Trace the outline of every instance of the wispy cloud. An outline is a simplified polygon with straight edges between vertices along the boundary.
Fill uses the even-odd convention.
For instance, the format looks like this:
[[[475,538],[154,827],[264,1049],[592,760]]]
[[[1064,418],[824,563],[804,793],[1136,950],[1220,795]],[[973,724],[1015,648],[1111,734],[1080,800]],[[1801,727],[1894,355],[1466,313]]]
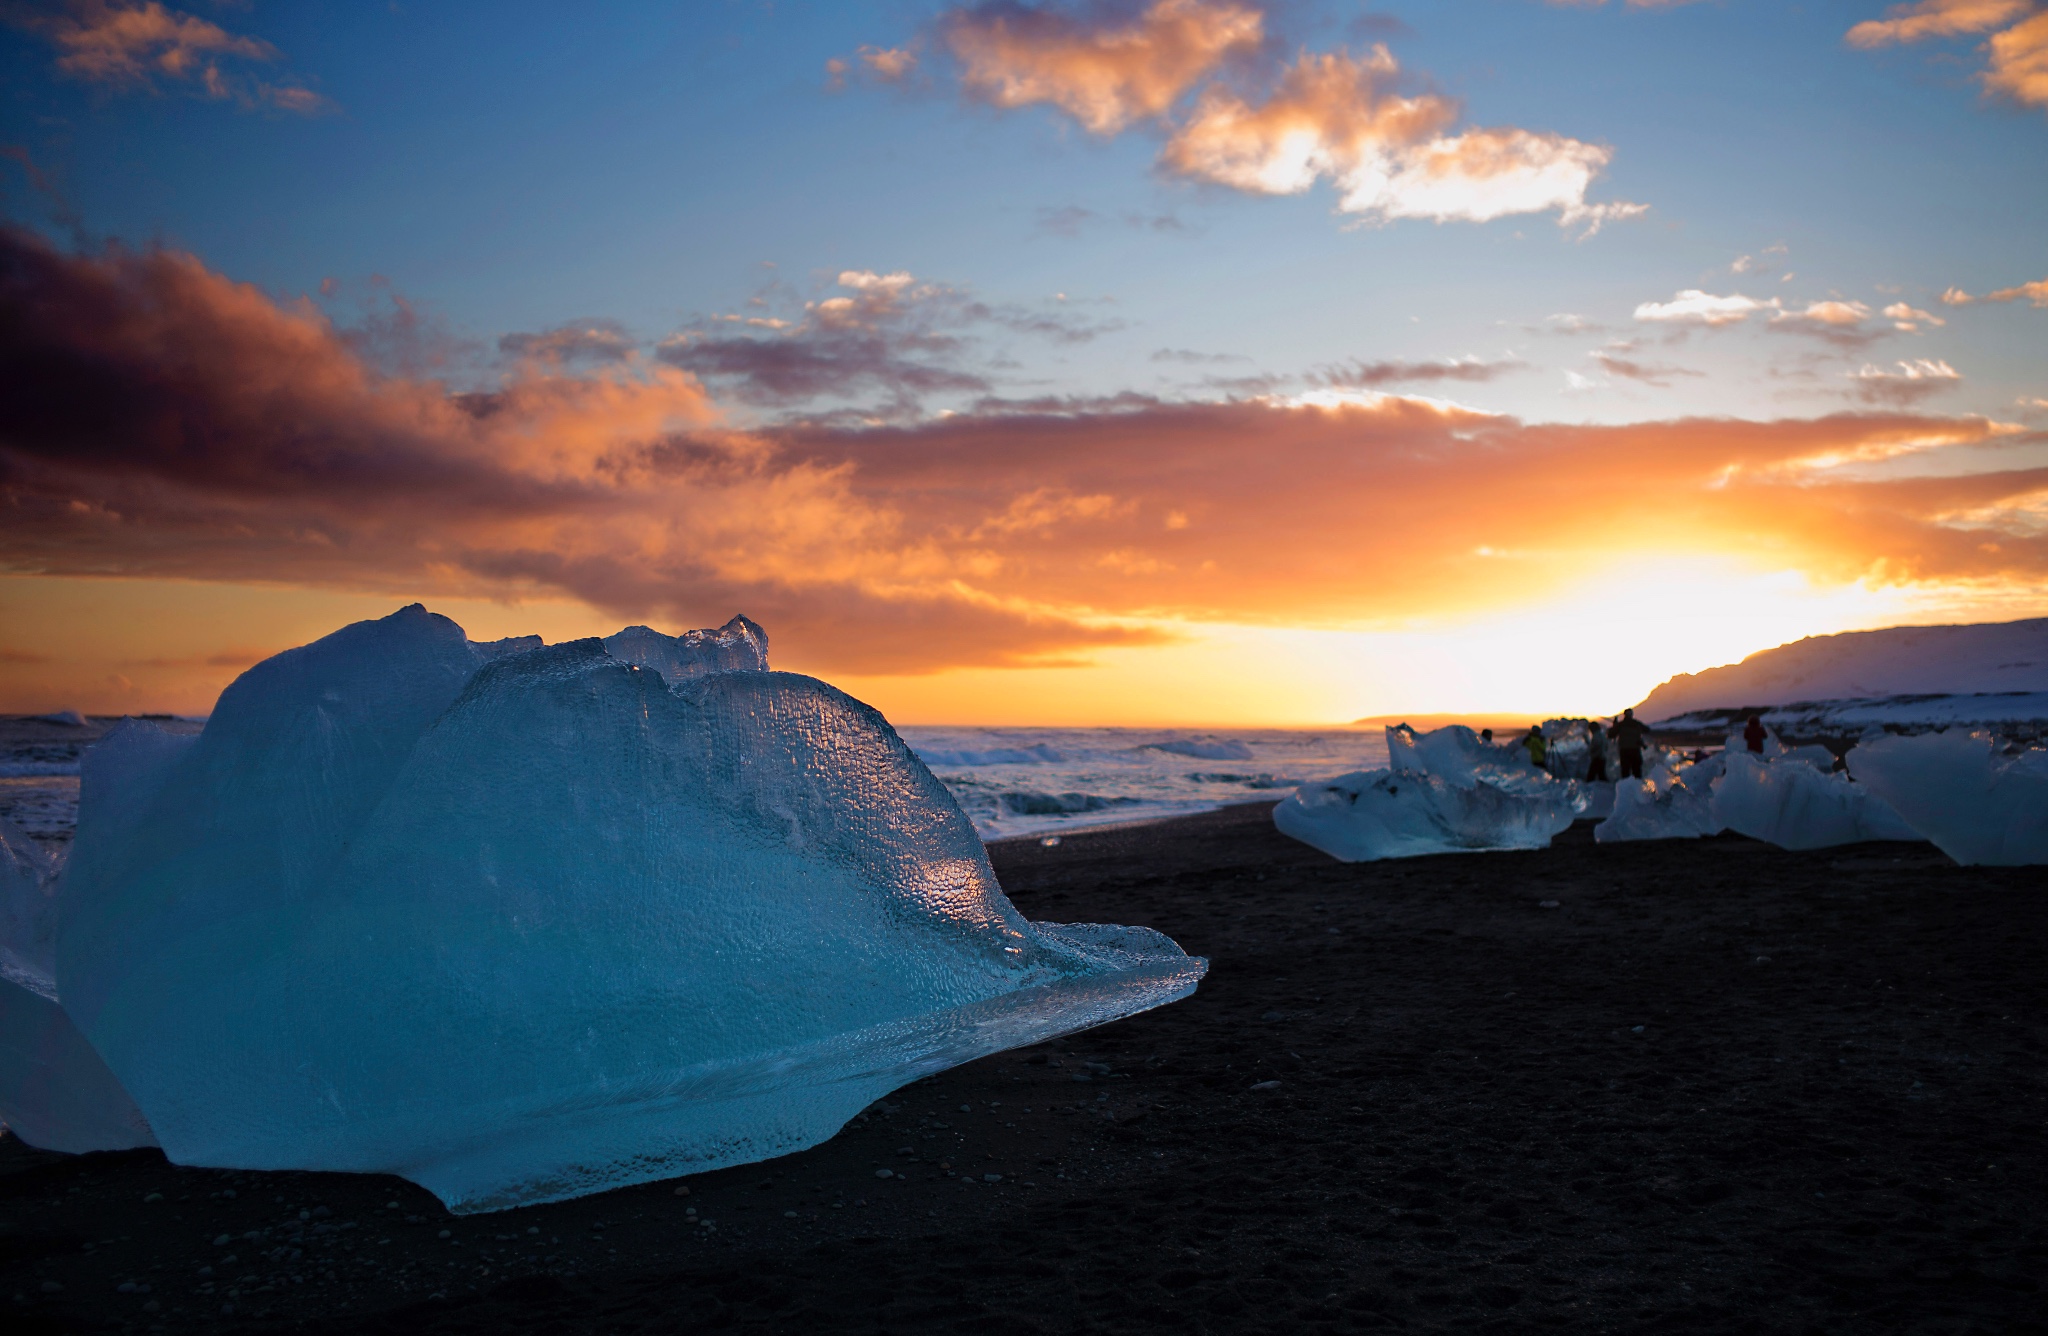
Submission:
[[[1884,307],[1883,315],[1894,322],[1894,328],[1901,332],[1913,333],[1920,332],[1923,326],[1943,327],[1947,323],[1944,319],[1924,310],[1916,308],[1905,302],[1898,302]]]
[[[1981,33],[2011,21],[2033,9],[2031,0],[1920,0],[1916,3],[1894,5],[1883,19],[1860,22],[1847,31],[1846,40],[1852,46],[1868,49],[1885,45],[1911,43],[1934,38]]]
[[[1982,47],[1988,62],[1978,76],[1986,90],[2026,105],[2048,107],[2048,10],[2042,10],[2036,0],[1922,0],[1918,3],[1895,5],[1883,19],[1858,23],[1845,34],[1849,45],[1864,49],[1990,32]]]
[[[637,342],[619,323],[610,320],[592,319],[569,323],[538,333],[513,333],[500,337],[497,347],[506,355],[552,365],[611,364],[627,362],[636,355]]]
[[[1264,9],[1245,0],[1155,0],[1146,6],[992,3],[948,11],[935,25],[941,43],[958,64],[962,92],[999,109],[1051,106],[1089,133],[1109,137],[1140,126],[1166,137],[1157,165],[1170,176],[1254,194],[1297,195],[1325,182],[1336,191],[1338,211],[1367,220],[1486,221],[1510,215],[1548,213],[1589,235],[1607,221],[1640,215],[1646,205],[1589,202],[1587,192],[1612,159],[1610,147],[1520,127],[1459,127],[1460,105],[1437,93],[1404,91],[1405,75],[1383,43],[1361,52],[1303,50],[1285,61],[1273,50]]]
[[[1777,311],[1771,318],[1770,327],[1775,331],[1808,335],[1847,347],[1863,346],[1890,332],[1882,327],[1872,328],[1867,323],[1872,313],[1870,307],[1864,302],[1829,299],[1809,303],[1802,307],[1790,307]]]
[[[1669,302],[1644,302],[1635,307],[1634,316],[1637,321],[1673,324],[1694,324],[1717,327],[1741,323],[1756,313],[1781,310],[1781,304],[1777,299],[1757,300],[1738,293],[1724,296],[1709,293],[1699,288],[1679,291]]]
[[[1942,294],[1941,300],[1944,305],[1959,306],[1979,302],[2006,303],[2025,300],[2038,308],[2048,309],[2048,278],[1975,296],[1957,287],[1951,287]]]
[[[871,81],[884,84],[901,84],[907,82],[918,69],[920,57],[916,44],[899,47],[860,46],[851,58],[835,57],[826,60],[827,86],[834,91],[844,88],[850,75],[857,71]]]
[[[1936,358],[1897,362],[1892,370],[1866,363],[1848,376],[1856,383],[1856,393],[1867,402],[1903,405],[1915,403],[1929,395],[1957,387],[1964,378],[1948,362]]]
[[[1157,0],[1134,15],[1105,5],[1084,13],[1000,1],[952,11],[941,19],[938,31],[960,65],[962,90],[1001,109],[1049,103],[1093,134],[1113,135],[1140,121],[1163,117],[1193,85],[1216,69],[1230,54],[1257,48],[1264,40],[1264,14],[1257,7],[1232,0]]]
[[[1658,387],[1668,387],[1674,377],[1701,377],[1703,372],[1673,364],[1646,360],[1636,356],[1637,346],[1634,340],[1616,342],[1604,348],[1591,350],[1588,354],[1608,375]]]
[[[1506,215],[1555,211],[1562,223],[1596,229],[1607,220],[1640,214],[1643,205],[1586,203],[1587,189],[1613,156],[1610,149],[1559,135],[1512,128],[1477,128],[1447,134],[1460,115],[1456,104],[1432,93],[1406,97],[1389,89],[1399,65],[1383,45],[1362,56],[1305,53],[1284,72],[1276,89],[1263,99],[1249,99],[1222,85],[1210,86],[1171,136],[1161,157],[1162,166],[1177,174],[1253,193],[1295,195],[1326,179],[1337,189],[1339,210],[1369,218],[1486,221]]]
[[[1988,89],[2028,105],[2048,107],[2048,12],[2043,12],[2003,32],[1993,35],[1988,42],[1989,62],[1983,79]]]
[[[1443,382],[1488,382],[1506,374],[1528,370],[1528,363],[1512,358],[1490,361],[1472,357],[1438,361],[1358,360],[1348,364],[1324,368],[1313,377],[1317,383],[1340,388],[1376,388],[1390,384]]]
[[[55,67],[66,76],[112,89],[158,92],[168,85],[211,99],[232,101],[246,109],[266,108],[310,116],[335,109],[327,98],[297,82],[272,83],[246,74],[243,65],[276,63],[282,54],[267,41],[230,32],[210,21],[151,0],[139,4],[115,0],[68,0],[50,9],[9,10],[10,21],[45,38],[59,52]]]
[[[1000,330],[1070,344],[1087,342],[1117,325],[1085,319],[1066,309],[1038,309],[984,302],[961,287],[918,279],[909,273],[848,270],[837,275],[834,294],[810,300],[787,316],[729,315],[702,322],[663,341],[654,352],[658,360],[714,381],[722,393],[744,403],[781,407],[881,392],[885,397],[864,410],[877,417],[898,418],[916,414],[927,395],[984,394],[994,387],[986,369],[968,364],[979,334]]]

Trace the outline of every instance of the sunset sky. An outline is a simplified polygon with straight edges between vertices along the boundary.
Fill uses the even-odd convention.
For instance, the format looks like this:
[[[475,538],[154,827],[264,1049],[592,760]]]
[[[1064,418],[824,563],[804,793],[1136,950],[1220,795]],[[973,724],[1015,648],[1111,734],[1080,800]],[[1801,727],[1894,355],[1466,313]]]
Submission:
[[[1664,679],[1814,632],[2048,615],[2048,2],[1451,0],[1374,4],[1231,0],[965,5],[724,0],[586,5],[0,2],[0,709],[197,712],[256,658],[417,599],[485,638],[713,626],[742,611],[769,628],[775,665],[826,677],[906,723],[1319,724],[1390,712],[1616,711]]]

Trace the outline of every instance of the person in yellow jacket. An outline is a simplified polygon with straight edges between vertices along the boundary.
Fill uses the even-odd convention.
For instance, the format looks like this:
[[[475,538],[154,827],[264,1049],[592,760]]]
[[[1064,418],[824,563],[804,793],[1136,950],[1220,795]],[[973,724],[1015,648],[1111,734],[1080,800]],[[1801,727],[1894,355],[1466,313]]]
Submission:
[[[1546,768],[1548,745],[1539,725],[1532,725],[1528,734],[1523,740],[1523,744],[1527,750],[1531,764],[1540,769]]]

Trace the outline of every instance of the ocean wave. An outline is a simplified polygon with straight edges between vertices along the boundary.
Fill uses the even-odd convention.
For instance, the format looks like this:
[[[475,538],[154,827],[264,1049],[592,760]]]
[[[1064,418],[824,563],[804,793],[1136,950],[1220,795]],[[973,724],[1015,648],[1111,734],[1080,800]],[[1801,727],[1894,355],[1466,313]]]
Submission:
[[[1078,792],[1046,793],[1028,790],[1011,790],[999,793],[996,798],[1006,814],[1013,816],[1048,816],[1100,812],[1141,805],[1142,799],[1122,796],[1109,796]]]
[[[1186,777],[1192,781],[1216,784],[1238,784],[1254,790],[1288,789],[1297,788],[1306,781],[1296,777],[1268,774],[1240,774],[1217,772],[1192,772]]]
[[[0,778],[13,778],[75,776],[80,774],[80,765],[78,761],[9,760],[0,762]]]
[[[1224,739],[1177,739],[1146,745],[1146,749],[1197,759],[1246,761],[1255,759],[1252,750],[1244,742]]]
[[[912,747],[917,755],[929,766],[954,766],[975,767],[997,765],[1038,764],[1061,764],[1070,758],[1044,743],[1020,748],[996,748],[980,750]]]

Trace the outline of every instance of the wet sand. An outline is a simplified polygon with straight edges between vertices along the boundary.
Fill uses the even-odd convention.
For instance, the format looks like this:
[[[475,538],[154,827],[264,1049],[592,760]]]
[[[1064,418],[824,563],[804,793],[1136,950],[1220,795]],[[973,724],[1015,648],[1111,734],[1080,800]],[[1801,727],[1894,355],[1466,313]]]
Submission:
[[[1343,866],[1273,832],[1263,803],[1147,827],[993,846],[1002,883],[1031,918],[1151,924],[1213,962],[1194,999],[1057,1043],[994,1057],[905,1088],[822,1147],[768,1163],[556,1205],[459,1220],[399,1179],[174,1169],[152,1152],[67,1159],[0,1141],[0,1300],[13,1331],[641,1332],[687,1330],[962,1332],[1444,1331],[2011,1332],[2048,1330],[2048,1073],[2048,880],[2039,869],[1958,869],[1925,845],[1872,845],[1795,855],[1739,838],[1598,848],[1582,825],[1549,850]]]

